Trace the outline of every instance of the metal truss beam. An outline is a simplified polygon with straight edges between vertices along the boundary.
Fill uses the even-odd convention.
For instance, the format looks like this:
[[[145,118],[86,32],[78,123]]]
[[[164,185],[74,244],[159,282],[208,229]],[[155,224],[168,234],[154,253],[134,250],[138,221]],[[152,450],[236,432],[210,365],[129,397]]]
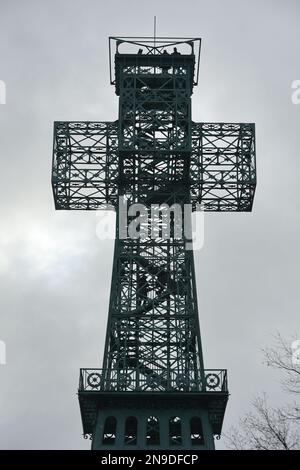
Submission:
[[[190,158],[190,171],[189,180],[191,196],[191,202],[201,204],[204,211],[231,211],[236,212],[251,211],[256,187],[255,136],[255,124],[213,123],[191,123],[191,147],[185,146],[179,133],[178,142],[173,138],[174,130],[162,132],[160,137],[154,138],[154,131],[148,128],[148,138],[141,143],[138,139],[135,147],[132,135],[127,149],[123,139],[123,160],[126,172],[123,177],[140,184],[136,191],[139,200],[145,200],[151,191],[154,197],[154,187],[160,182],[176,180],[183,170],[184,158]],[[113,122],[56,122],[54,130],[54,149],[52,182],[56,208],[67,210],[83,210],[112,209],[116,207],[119,182],[119,162],[118,121]],[[191,156],[186,156],[185,151],[191,149]],[[156,150],[155,159],[148,155]],[[138,165],[140,166],[139,172],[135,173]],[[143,155],[141,148],[148,154]],[[173,154],[167,147],[173,148]],[[141,135],[140,129],[136,134]]]

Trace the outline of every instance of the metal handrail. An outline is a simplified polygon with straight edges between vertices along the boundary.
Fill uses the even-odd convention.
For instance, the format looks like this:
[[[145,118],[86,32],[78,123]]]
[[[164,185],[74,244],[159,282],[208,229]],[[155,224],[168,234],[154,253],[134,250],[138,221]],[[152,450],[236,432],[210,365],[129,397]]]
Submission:
[[[94,369],[85,369],[80,369],[79,387],[79,391],[104,392],[118,392],[122,391],[131,392],[141,392],[145,391],[158,392],[162,392],[166,391],[173,392],[203,392],[205,393],[228,392],[227,377],[227,370],[221,369],[192,370],[188,371],[171,370],[167,373],[160,370],[144,371],[140,368],[130,369],[102,369],[98,368]]]

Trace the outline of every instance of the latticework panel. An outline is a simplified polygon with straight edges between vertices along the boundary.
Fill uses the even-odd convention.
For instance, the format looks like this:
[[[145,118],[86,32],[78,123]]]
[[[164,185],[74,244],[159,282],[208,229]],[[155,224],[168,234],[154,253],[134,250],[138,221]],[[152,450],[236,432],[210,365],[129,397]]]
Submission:
[[[53,162],[52,183],[56,207],[58,209],[96,209],[108,207],[115,205],[117,199],[118,181],[118,153],[117,122],[56,122],[54,130],[54,145]]]
[[[197,123],[193,123],[192,130],[191,178],[191,201],[201,203],[205,211],[251,211],[252,207],[256,183],[255,148],[255,124]]]

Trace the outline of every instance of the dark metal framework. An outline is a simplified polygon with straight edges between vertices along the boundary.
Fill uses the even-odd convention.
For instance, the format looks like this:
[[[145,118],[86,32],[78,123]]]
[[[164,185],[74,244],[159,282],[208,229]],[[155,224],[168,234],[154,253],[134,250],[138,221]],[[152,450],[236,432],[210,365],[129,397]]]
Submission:
[[[152,56],[163,55],[166,60],[166,53],[172,53],[174,47],[181,47],[186,55],[190,55],[194,56],[195,70],[195,75],[193,79],[193,84],[198,86],[199,77],[201,42],[201,38],[169,37],[109,37],[109,57],[110,83],[114,86],[116,83],[117,75],[114,79],[113,67],[115,55],[123,53],[123,48],[124,46],[127,57],[131,52],[135,57],[137,48],[151,61],[153,61]]]
[[[80,369],[79,397],[84,433],[92,435],[94,449],[126,446],[168,448],[176,445],[187,449],[194,445],[209,449],[214,448],[213,435],[220,434],[228,395],[226,370],[204,370],[198,314],[193,252],[186,249],[186,237],[176,237],[174,223],[166,240],[159,229],[154,239],[147,225],[142,237],[132,238],[127,230],[134,218],[127,213],[125,223],[125,236],[120,237],[120,212],[123,205],[143,204],[151,221],[153,204],[177,204],[182,210],[187,203],[195,210],[199,203],[205,211],[251,211],[256,183],[254,124],[196,123],[191,120],[191,95],[199,75],[200,40],[191,38],[110,38],[110,57],[115,44],[115,79],[111,80],[119,97],[119,119],[114,122],[56,122],[54,134],[53,187],[56,209],[114,209],[117,213],[116,239],[106,342],[102,369]]]
[[[85,210],[106,209],[115,209],[118,195],[119,173],[118,121],[113,122],[56,122],[54,132],[53,187],[56,209],[81,209]],[[200,204],[208,211],[251,211],[253,202],[256,182],[255,159],[255,124],[197,123],[191,122],[190,164],[189,177],[191,202]],[[141,162],[149,173],[148,183],[144,182],[140,192],[140,199],[144,198],[150,186],[150,174],[153,179],[170,180],[170,162],[163,158],[155,163]],[[162,137],[150,143],[161,149],[161,153],[166,153],[168,141]],[[130,167],[136,166],[138,156],[133,156],[125,169],[130,172]],[[146,147],[145,151],[149,151],[149,143],[147,148],[147,141],[141,143],[138,139],[137,145]],[[182,171],[179,160],[173,171]],[[174,139],[172,145],[180,149],[180,142],[174,144]],[[126,137],[125,146],[130,139]]]

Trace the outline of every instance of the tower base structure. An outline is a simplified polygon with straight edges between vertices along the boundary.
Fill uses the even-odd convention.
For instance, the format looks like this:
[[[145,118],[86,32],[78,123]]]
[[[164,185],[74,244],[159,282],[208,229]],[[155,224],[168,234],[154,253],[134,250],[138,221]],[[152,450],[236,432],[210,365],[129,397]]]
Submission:
[[[87,370],[82,369],[79,391],[79,398],[84,434],[92,436],[92,450],[174,450],[178,449],[189,450],[215,450],[214,437],[220,435],[228,397],[226,371],[209,371],[205,376],[210,380],[214,379],[213,389],[209,389],[209,382],[206,388],[201,391],[177,392],[156,392],[102,391],[100,385],[95,384],[93,391],[83,378]],[[87,377],[95,377],[98,372],[91,372]]]

